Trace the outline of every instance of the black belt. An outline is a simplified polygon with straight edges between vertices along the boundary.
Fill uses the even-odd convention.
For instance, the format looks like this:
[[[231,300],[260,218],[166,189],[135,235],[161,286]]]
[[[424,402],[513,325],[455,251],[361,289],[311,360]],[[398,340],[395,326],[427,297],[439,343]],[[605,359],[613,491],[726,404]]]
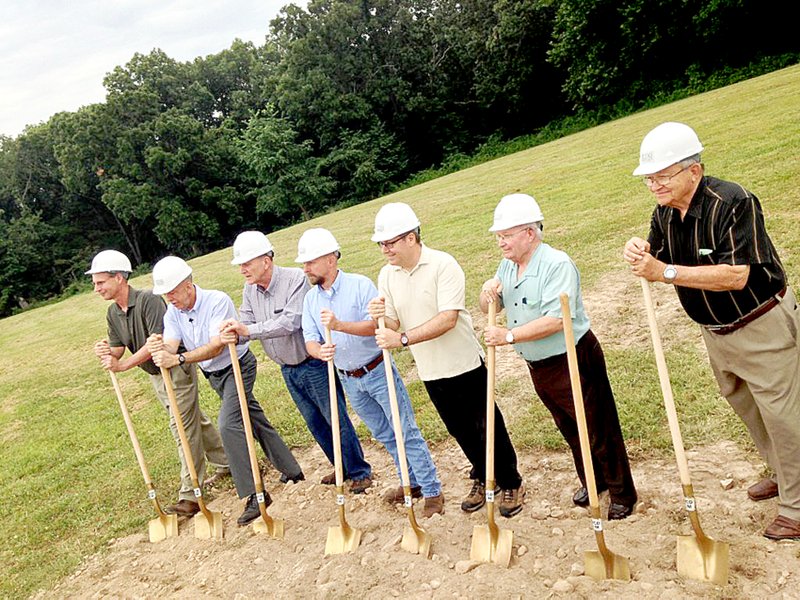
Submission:
[[[312,356],[309,356],[305,358],[305,359],[298,363],[293,365],[286,364],[282,366],[289,368],[295,368],[303,365],[307,363],[312,360]]]
[[[779,304],[781,300],[785,295],[787,287],[784,287],[781,291],[759,306],[749,313],[741,317],[732,323],[723,325],[710,325],[704,326],[707,330],[719,335],[727,335],[743,327],[766,313]]]
[[[213,371],[208,371],[201,369],[202,372],[207,379],[211,377],[219,377],[225,374],[232,369],[232,364],[224,368],[219,370]],[[240,362],[245,359],[251,352],[248,347],[248,350],[239,359]]]
[[[336,368],[341,374],[346,375],[350,377],[360,378],[364,376],[376,368],[383,360],[383,353],[380,354],[366,365],[357,369],[349,371],[341,369]]]

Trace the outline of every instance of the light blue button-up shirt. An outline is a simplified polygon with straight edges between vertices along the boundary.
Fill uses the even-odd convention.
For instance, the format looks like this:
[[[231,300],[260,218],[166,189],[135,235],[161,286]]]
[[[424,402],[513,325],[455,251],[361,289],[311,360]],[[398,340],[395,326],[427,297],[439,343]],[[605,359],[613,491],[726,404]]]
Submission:
[[[367,308],[369,301],[378,296],[377,289],[371,280],[363,275],[346,273],[340,270],[330,290],[325,290],[319,285],[313,286],[306,295],[304,300],[302,321],[304,340],[325,344],[325,330],[320,318],[320,313],[323,308],[331,310],[339,321],[356,322],[371,320]],[[382,352],[375,340],[374,336],[359,336],[332,330],[332,341],[336,346],[334,363],[337,368],[348,371],[356,370],[368,364]]]
[[[212,337],[219,337],[219,324],[227,319],[237,319],[238,316],[232,299],[223,292],[215,290],[204,290],[195,285],[196,299],[192,308],[188,310],[180,310],[170,304],[164,317],[164,328],[163,339],[168,340],[181,340],[188,352],[209,343]],[[231,365],[230,352],[225,348],[217,357],[197,363],[204,371],[211,372],[223,369]],[[240,358],[247,352],[249,343],[245,341],[237,345],[237,354]]]
[[[570,308],[576,344],[591,326],[584,310],[580,289],[580,276],[576,266],[567,254],[542,242],[535,251],[522,277],[517,277],[517,265],[508,259],[503,259],[498,268],[496,275],[503,287],[501,295],[506,312],[508,328],[518,327],[541,317],[562,318],[560,294],[566,292],[569,296]],[[563,330],[542,339],[514,344],[514,348],[525,360],[535,361],[566,353],[566,345]]]

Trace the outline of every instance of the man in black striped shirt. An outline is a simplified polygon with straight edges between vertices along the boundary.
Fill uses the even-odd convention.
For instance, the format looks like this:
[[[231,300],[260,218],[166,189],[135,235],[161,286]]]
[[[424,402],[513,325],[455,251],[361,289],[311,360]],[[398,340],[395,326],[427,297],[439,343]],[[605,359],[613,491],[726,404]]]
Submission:
[[[792,290],[787,288],[786,274],[765,227],[763,212],[757,197],[737,184],[706,176],[699,156],[703,147],[693,129],[681,123],[663,123],[646,135],[641,145],[640,163],[633,175],[640,175],[659,203],[653,213],[648,241],[635,237],[628,241],[623,253],[634,274],[645,279],[673,284],[686,314],[700,324],[714,374],[724,396],[745,423],[761,455],[774,471],[777,478],[764,480],[750,487],[747,494],[756,501],[779,496],[778,516],[763,533],[770,539],[800,539],[800,310]]]

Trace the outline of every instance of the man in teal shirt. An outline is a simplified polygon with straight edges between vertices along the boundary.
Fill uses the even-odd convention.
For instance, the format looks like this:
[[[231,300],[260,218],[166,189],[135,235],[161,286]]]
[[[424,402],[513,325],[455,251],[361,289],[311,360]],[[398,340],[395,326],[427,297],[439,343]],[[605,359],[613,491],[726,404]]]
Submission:
[[[637,497],[611,387],[608,379],[602,348],[591,330],[581,299],[579,272],[569,256],[543,242],[543,216],[537,202],[527,194],[513,194],[503,198],[496,208],[492,227],[504,256],[495,277],[484,283],[480,296],[480,308],[486,313],[490,298],[506,308],[508,327],[486,327],[485,342],[491,346],[510,344],[526,362],[536,391],[552,415],[556,425],[571,448],[577,473],[582,484],[572,498],[579,507],[588,505],[576,418],[571,390],[560,302],[560,293],[567,293],[569,298],[594,468],[598,491],[608,490],[611,501],[608,514],[609,520],[624,519],[633,512]]]

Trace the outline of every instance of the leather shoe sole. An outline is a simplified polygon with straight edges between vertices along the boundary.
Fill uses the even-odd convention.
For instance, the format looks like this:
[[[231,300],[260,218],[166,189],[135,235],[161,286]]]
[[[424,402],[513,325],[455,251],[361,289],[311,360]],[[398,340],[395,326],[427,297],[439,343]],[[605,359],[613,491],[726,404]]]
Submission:
[[[773,540],[800,540],[800,521],[780,515],[765,529],[763,536]]]
[[[770,499],[778,496],[779,492],[777,483],[774,480],[766,478],[748,488],[747,493],[749,498],[754,501],[760,501]]]

